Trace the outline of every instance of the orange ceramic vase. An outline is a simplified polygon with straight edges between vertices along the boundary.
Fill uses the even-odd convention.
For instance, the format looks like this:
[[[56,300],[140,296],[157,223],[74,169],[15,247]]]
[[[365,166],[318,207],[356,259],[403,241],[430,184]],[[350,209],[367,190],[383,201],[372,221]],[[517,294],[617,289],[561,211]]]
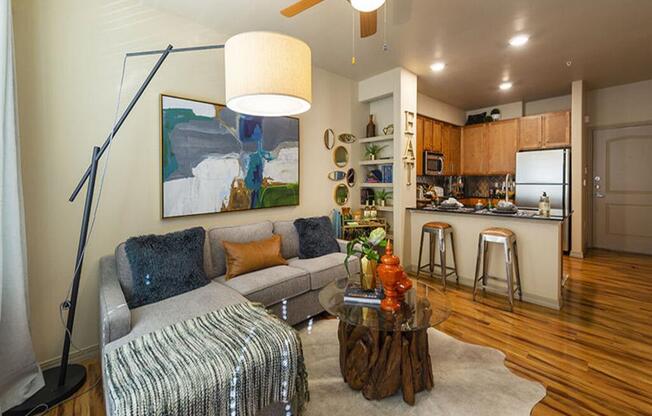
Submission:
[[[380,259],[381,263],[377,269],[377,274],[382,283],[385,297],[381,302],[381,309],[388,311],[395,311],[399,309],[404,296],[404,293],[412,287],[411,282],[400,265],[400,260],[398,256],[393,255],[393,248],[390,239],[386,247],[386,253]]]

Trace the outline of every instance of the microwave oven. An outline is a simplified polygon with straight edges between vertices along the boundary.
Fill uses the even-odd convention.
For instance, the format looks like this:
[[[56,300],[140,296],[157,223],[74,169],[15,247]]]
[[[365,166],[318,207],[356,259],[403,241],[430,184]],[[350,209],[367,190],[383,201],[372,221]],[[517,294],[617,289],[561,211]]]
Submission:
[[[424,151],[424,164],[423,162],[424,169],[424,175],[431,176],[442,175],[444,171],[444,154],[428,151]]]

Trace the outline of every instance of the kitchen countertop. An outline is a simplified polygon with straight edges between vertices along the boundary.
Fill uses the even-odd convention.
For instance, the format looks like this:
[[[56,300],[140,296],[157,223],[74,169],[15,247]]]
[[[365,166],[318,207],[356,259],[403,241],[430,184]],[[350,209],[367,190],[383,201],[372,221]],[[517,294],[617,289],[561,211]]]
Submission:
[[[571,215],[559,216],[552,216],[548,217],[537,215],[536,211],[524,210],[520,210],[515,214],[505,214],[495,213],[485,209],[477,211],[473,208],[466,207],[455,210],[446,210],[430,206],[421,208],[412,207],[406,208],[406,210],[413,211],[437,213],[460,215],[471,215],[489,217],[497,217],[515,219],[535,220],[560,222],[565,220]]]

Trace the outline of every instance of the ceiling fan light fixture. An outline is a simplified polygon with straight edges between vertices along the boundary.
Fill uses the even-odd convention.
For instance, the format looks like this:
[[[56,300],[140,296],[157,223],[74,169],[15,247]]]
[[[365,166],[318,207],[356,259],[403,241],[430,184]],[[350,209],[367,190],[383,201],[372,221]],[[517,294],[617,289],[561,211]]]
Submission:
[[[358,11],[363,12],[370,12],[376,10],[382,6],[385,2],[385,0],[351,0],[352,7]]]
[[[435,72],[440,72],[444,70],[446,66],[447,65],[443,62],[441,61],[433,63],[430,67],[430,69]]]
[[[311,50],[305,42],[290,36],[278,33],[258,31],[241,33],[229,38],[225,44],[225,91],[227,107],[236,112],[249,115],[274,117],[295,115],[308,111],[311,106],[312,97],[311,62]]]
[[[514,83],[507,81],[500,83],[499,88],[501,90],[506,91],[511,89]]]
[[[529,40],[529,35],[525,34],[519,34],[512,37],[509,41],[509,45],[513,47],[520,47],[526,44]]]

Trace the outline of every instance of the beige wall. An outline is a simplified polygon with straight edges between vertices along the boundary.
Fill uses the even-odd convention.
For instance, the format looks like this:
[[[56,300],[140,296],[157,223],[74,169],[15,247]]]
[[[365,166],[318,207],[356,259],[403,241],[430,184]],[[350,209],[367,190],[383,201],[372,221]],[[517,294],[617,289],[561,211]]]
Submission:
[[[57,308],[65,296],[70,281],[76,248],[83,197],[73,204],[67,202],[68,196],[88,163],[92,146],[102,142],[113,120],[123,52],[164,47],[168,42],[178,47],[222,42],[224,38],[217,33],[184,19],[141,6],[139,1],[66,0],[54,1],[21,0],[14,2],[15,33],[22,160],[25,199],[32,333],[38,360],[47,360],[59,355],[63,334]],[[224,102],[223,67],[222,51],[171,55],[123,127],[112,149],[96,226],[87,252],[79,299],[74,341],[81,348],[95,345],[98,340],[98,258],[112,252],[116,244],[130,236],[146,233],[161,233],[198,225],[209,227],[302,216],[328,214],[334,206],[332,198],[333,183],[327,179],[327,173],[334,169],[330,155],[323,146],[323,130],[330,127],[338,133],[349,132],[360,135],[366,122],[367,107],[358,103],[353,81],[316,68],[313,72],[313,108],[301,118],[301,205],[294,207],[164,220],[160,220],[159,131],[159,93],[168,93]],[[123,95],[123,105],[132,95],[155,61],[154,56],[129,60]]]
[[[524,116],[540,114],[550,112],[562,111],[571,109],[571,94],[566,95],[525,102],[524,105]]]
[[[590,119],[589,125],[593,127],[609,126],[645,122],[652,122],[652,79],[649,80],[606,88],[589,91],[587,96],[588,104],[588,114]]]
[[[571,172],[571,202],[573,212],[571,226],[571,255],[577,257],[583,257],[586,249],[586,235],[585,231],[588,227],[587,220],[586,198],[587,172],[586,164],[587,146],[586,127],[584,121],[584,116],[586,112],[586,98],[584,82],[580,80],[572,82],[571,123],[571,145],[572,149]]]
[[[463,110],[451,105],[420,93],[417,93],[417,113],[439,120],[460,126],[465,124],[466,120],[466,114]]]

